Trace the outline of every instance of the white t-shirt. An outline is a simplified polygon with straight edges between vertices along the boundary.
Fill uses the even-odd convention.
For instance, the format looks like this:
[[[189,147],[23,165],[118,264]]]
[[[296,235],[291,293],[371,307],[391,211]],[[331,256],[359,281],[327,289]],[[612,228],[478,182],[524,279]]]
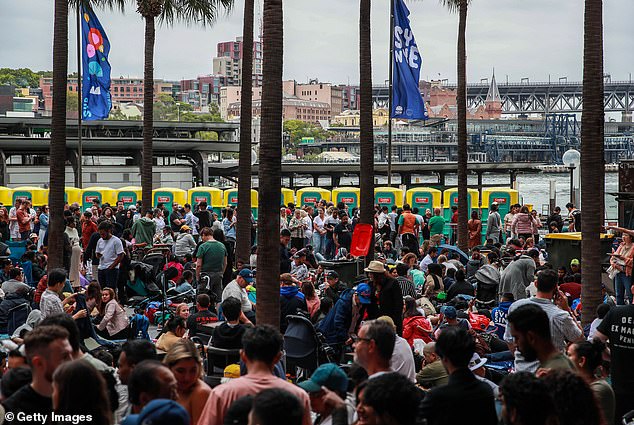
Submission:
[[[323,229],[325,216],[323,220],[318,214],[313,220],[313,225],[314,229],[316,232]]]
[[[96,253],[102,255],[99,259],[99,264],[98,269],[103,270],[109,268],[114,262],[118,256],[120,254],[124,252],[123,245],[121,241],[118,237],[112,236],[107,240],[105,240],[102,238],[97,242]],[[118,270],[119,265],[115,266]]]

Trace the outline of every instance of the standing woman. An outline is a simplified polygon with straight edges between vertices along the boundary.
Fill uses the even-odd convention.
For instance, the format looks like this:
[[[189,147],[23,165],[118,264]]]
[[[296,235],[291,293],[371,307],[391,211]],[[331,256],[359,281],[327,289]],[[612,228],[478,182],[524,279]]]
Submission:
[[[155,222],[156,226],[156,232],[157,236],[162,234],[162,230],[166,225],[164,218],[163,213],[161,209],[155,208],[153,211],[153,221]]]
[[[8,213],[6,208],[2,207],[0,209],[0,241],[5,242],[10,239],[9,222],[9,218]],[[40,236],[39,241],[41,241],[44,239]]]
[[[76,221],[72,218],[68,218],[65,232],[69,239],[71,247],[71,255],[69,273],[69,279],[73,288],[80,288],[80,273],[82,250],[80,244],[80,240],[78,232],[76,228]]]
[[[48,205],[44,205],[41,209],[41,213],[39,217],[40,229],[39,227],[38,242],[37,247],[39,251],[39,249],[42,245],[46,234],[48,230],[49,218],[49,210]],[[0,230],[4,236],[4,230]],[[0,215],[0,221],[2,218]],[[5,211],[6,214],[6,208]],[[8,220],[8,215],[7,218]]]
[[[302,222],[305,224],[306,228],[304,236],[304,246],[310,245],[312,243],[313,227],[313,223],[312,216],[311,216],[304,210],[301,211]]]
[[[480,219],[476,210],[473,210],[471,214],[471,218],[468,222],[468,234],[469,238],[468,241],[468,245],[469,249],[481,245],[481,241],[482,223]]]
[[[301,217],[301,210],[297,209],[294,212],[293,216],[290,220],[288,229],[290,230],[291,234],[291,247],[298,250],[304,248],[304,238],[306,226]]]
[[[631,288],[632,282],[632,274],[634,255],[634,246],[632,233],[623,232],[622,238],[622,242],[615,253],[611,255],[610,263],[613,268],[618,271],[614,278],[614,284],[615,288],[617,305],[632,304],[632,298]]]
[[[280,210],[280,231],[284,229],[288,229],[288,222],[287,211],[285,207],[281,207]]]
[[[110,409],[110,403],[104,378],[91,364],[84,360],[76,360],[63,363],[54,371],[52,386],[53,390],[52,397],[53,410],[56,414],[73,416],[86,415],[91,415],[90,425],[110,425],[112,421],[112,413]]]
[[[314,251],[323,255],[325,253],[326,235],[326,231],[324,227],[325,221],[325,213],[323,207],[318,207],[318,214],[313,220],[313,245]]]
[[[111,340],[127,339],[129,335],[129,322],[125,311],[118,301],[115,291],[111,288],[107,287],[102,290],[102,295],[100,312],[104,317],[97,326],[97,333],[104,338]]]
[[[190,340],[182,339],[172,345],[162,362],[170,369],[176,378],[178,395],[177,402],[186,409],[190,417],[190,424],[194,425],[197,424],[207,400],[211,392],[211,388],[202,381],[202,361],[197,348]]]

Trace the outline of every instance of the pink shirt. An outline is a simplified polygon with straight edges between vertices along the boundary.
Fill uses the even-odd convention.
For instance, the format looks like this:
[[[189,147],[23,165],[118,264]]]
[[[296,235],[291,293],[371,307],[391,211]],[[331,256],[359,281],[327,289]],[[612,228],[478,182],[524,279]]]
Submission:
[[[225,414],[233,402],[237,399],[246,395],[254,395],[266,389],[275,388],[279,388],[285,390],[299,398],[304,407],[304,412],[303,425],[312,425],[310,413],[311,409],[308,394],[302,389],[290,383],[271,374],[249,374],[220,385],[213,389],[206,403],[197,425],[219,425],[223,423]]]

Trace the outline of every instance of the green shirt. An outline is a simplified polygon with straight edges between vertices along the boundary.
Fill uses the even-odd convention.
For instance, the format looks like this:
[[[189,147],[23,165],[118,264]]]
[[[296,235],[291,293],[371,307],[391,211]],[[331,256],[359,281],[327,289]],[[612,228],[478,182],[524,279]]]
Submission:
[[[430,233],[430,236],[433,236],[437,234],[442,234],[444,229],[445,223],[445,219],[441,216],[433,216],[429,221],[428,225]]]
[[[227,255],[227,251],[223,243],[216,241],[207,241],[200,245],[196,255],[198,259],[202,259],[202,263],[201,272],[217,272],[222,273],[223,271],[224,260]]]
[[[573,370],[575,369],[574,365],[568,357],[561,353],[559,353],[540,364],[540,368],[547,369],[568,369]]]

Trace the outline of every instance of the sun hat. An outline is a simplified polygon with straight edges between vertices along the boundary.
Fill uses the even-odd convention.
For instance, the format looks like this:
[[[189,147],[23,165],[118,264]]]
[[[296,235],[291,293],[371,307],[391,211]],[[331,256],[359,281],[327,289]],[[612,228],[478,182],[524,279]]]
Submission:
[[[385,269],[384,264],[380,261],[371,261],[368,267],[364,269],[365,272],[374,273],[384,273]]]
[[[474,353],[471,359],[468,364],[469,370],[474,371],[478,369],[484,365],[487,361],[487,359],[485,358],[481,358],[478,353]]]
[[[339,393],[346,393],[348,386],[348,378],[344,371],[337,365],[333,363],[326,363],[317,368],[309,379],[298,384],[299,387],[309,393],[313,393],[321,391],[323,387]]]

